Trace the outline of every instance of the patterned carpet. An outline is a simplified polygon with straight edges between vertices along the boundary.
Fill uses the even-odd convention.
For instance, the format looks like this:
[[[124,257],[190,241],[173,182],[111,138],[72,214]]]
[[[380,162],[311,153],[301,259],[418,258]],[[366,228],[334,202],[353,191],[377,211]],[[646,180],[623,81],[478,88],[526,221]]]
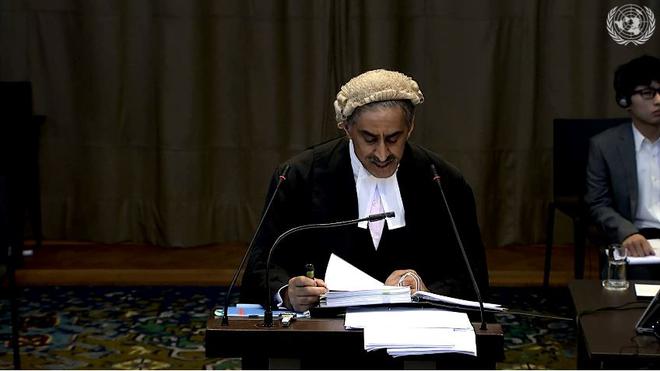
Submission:
[[[576,331],[575,322],[555,319],[534,317],[521,315],[499,314],[495,316],[503,328],[505,343],[505,361],[497,365],[497,369],[577,369],[576,346]],[[538,313],[571,318],[575,317],[570,294],[567,288],[561,288],[544,290],[540,288],[501,288],[493,290],[491,301],[502,304],[511,310]]]
[[[47,287],[23,289],[20,306],[22,321],[20,345],[22,366],[29,369],[240,369],[240,359],[205,359],[203,345],[205,324],[211,310],[223,297],[223,288],[176,287],[94,288]],[[572,369],[576,368],[575,351],[575,329],[572,322],[528,317],[517,315],[497,315],[505,331],[505,362],[498,364],[499,369]],[[491,301],[522,310],[534,310],[572,317],[570,299],[567,289],[558,289],[547,292],[537,289],[496,289]],[[8,300],[0,300],[0,369],[12,369],[10,341],[10,321]]]

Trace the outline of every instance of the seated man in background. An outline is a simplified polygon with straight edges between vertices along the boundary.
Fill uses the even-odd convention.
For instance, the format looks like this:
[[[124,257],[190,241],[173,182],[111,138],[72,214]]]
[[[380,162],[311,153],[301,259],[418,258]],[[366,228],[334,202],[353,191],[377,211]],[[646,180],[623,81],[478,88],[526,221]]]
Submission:
[[[431,165],[435,166],[441,178],[444,191],[482,292],[489,286],[484,250],[477,221],[474,196],[471,189],[457,169],[432,152],[408,141],[415,126],[415,106],[424,100],[417,82],[404,74],[383,70],[373,70],[355,77],[342,87],[334,104],[338,126],[346,135],[314,146],[287,161],[290,168],[258,235],[242,281],[240,302],[263,303],[267,284],[275,304],[299,311],[303,311],[316,304],[326,289],[323,279],[306,277],[304,269],[309,262],[316,267],[316,277],[323,277],[331,252],[387,285],[396,285],[403,276],[403,284],[414,290],[421,290],[471,299],[475,297],[472,285],[439,190],[433,179]],[[270,281],[265,283],[265,265],[269,250],[277,237],[290,228],[311,223],[325,223],[354,219],[389,211],[395,212],[395,217],[381,221],[331,229],[309,230],[287,237],[273,254]],[[268,197],[272,195],[284,164],[273,175]]]
[[[647,239],[660,238],[660,140],[660,60],[650,56],[642,56],[618,67],[614,76],[614,86],[617,104],[626,110],[630,116],[632,122],[609,129],[593,137],[590,142],[587,172],[587,191],[585,199],[590,208],[591,216],[606,233],[611,243],[621,243],[626,249],[629,256],[644,256],[654,254]],[[648,267],[636,269],[628,277],[634,279],[649,279],[653,277]]]

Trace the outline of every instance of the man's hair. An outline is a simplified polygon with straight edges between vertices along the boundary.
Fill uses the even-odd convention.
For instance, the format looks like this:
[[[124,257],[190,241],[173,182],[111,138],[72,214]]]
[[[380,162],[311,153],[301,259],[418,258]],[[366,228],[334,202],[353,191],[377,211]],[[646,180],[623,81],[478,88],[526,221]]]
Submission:
[[[407,126],[410,128],[413,122],[415,110],[415,106],[408,100],[387,100],[385,101],[378,101],[369,103],[356,108],[352,114],[347,118],[346,123],[347,127],[349,127],[357,121],[363,112],[374,111],[385,108],[400,107],[403,111]]]
[[[625,98],[628,102],[636,87],[642,85],[650,85],[652,81],[660,82],[660,59],[648,55],[644,55],[619,66],[616,70],[614,76],[614,87],[616,94],[616,98],[617,102]]]

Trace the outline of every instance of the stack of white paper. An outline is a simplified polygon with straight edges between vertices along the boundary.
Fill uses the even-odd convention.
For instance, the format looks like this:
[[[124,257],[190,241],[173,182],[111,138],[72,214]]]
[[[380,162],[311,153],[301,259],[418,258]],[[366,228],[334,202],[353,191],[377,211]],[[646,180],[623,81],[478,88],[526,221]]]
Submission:
[[[378,307],[378,308],[353,307],[347,309],[345,320],[345,328],[350,329],[363,329],[371,325],[379,325],[384,323],[393,324],[404,324],[410,327],[460,328],[467,329],[473,328],[466,314],[464,313],[448,311],[434,308],[409,308],[405,307],[389,308]]]
[[[383,304],[403,303],[407,303],[411,302],[410,289],[407,287],[383,286],[380,288],[367,290],[345,291],[330,291],[324,295],[324,301],[326,307],[336,307],[357,306]]]
[[[329,261],[326,271],[325,281],[328,292],[320,298],[325,307],[335,307],[403,303],[408,303],[412,301],[409,287],[387,286],[353,266],[334,254],[332,254]]]
[[[409,355],[418,355],[436,353],[461,353],[476,356],[476,337],[472,326],[466,314],[429,308],[349,308],[346,313],[345,327],[351,329],[360,328],[364,329],[364,348],[368,351],[380,349],[387,349],[387,353],[395,357]]]
[[[416,355],[444,353],[459,353],[476,356],[476,337],[473,329],[467,330],[462,329],[440,328],[414,328],[404,327],[399,329],[395,328],[384,328],[370,327],[364,330],[365,346],[365,350],[369,351],[379,349],[387,349],[387,353],[394,357]]]
[[[656,295],[660,289],[660,285],[654,284],[640,284],[636,283],[634,284],[635,292],[637,297],[652,297],[656,296]]]

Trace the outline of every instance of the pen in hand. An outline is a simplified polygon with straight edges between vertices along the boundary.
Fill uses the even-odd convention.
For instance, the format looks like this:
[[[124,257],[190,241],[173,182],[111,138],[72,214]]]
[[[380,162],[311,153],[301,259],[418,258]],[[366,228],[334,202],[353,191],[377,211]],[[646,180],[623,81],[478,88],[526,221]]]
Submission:
[[[316,283],[314,269],[314,265],[310,263],[305,265],[306,277],[310,278],[310,279],[314,280],[316,286]]]

